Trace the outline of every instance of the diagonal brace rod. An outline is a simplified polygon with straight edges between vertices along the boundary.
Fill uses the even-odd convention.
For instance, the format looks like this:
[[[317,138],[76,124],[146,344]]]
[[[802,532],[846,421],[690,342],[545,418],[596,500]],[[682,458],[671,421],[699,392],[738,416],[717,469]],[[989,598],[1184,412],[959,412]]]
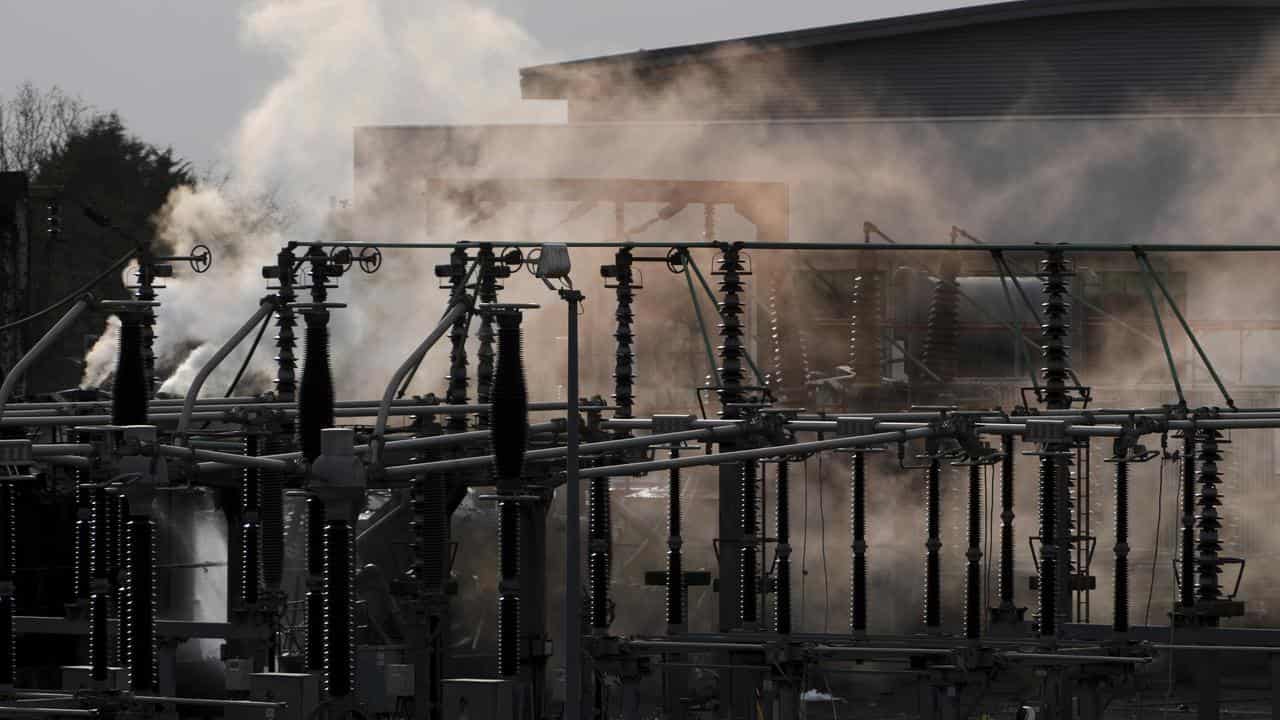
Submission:
[[[1151,289],[1151,282],[1148,275],[1144,274],[1144,280],[1143,287],[1151,308],[1171,376],[1180,404],[1185,407],[1186,401],[1161,317],[1158,304]]]
[[[707,329],[696,293],[690,275],[686,270],[686,279],[691,301],[697,320],[709,365],[709,374],[717,388],[721,387],[717,367]],[[692,260],[688,258],[690,265]]]
[[[1176,304],[1171,294],[1151,265],[1144,252],[1138,250],[1135,254],[1149,277],[1154,281],[1161,291],[1194,348],[1210,374],[1214,382],[1230,408],[1236,407],[1233,399],[1230,395],[1212,363]]]

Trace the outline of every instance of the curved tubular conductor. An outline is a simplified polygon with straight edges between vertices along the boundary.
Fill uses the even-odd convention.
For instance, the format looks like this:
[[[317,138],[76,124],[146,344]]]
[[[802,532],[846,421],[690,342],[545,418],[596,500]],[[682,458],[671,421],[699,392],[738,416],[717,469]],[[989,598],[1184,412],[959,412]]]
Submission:
[[[917,427],[903,430],[892,430],[864,435],[842,437],[816,441],[701,455],[696,455],[667,459],[588,468],[584,468],[580,473],[580,477],[616,476],[659,471],[677,467],[689,467],[719,465],[725,463],[818,452],[828,450],[861,447],[887,442],[897,442],[929,437],[939,433],[932,427]]]
[[[4,409],[16,386],[27,370],[92,304],[92,299],[85,297],[77,301],[14,366],[6,376],[0,388],[0,417],[3,417]]]
[[[184,399],[183,407],[175,433],[180,441],[184,441],[195,408],[196,400],[204,383],[212,372],[244,339],[264,318],[275,310],[277,299],[273,296],[264,297],[254,314],[229,338],[199,371],[189,387]]]
[[[465,297],[451,305],[436,327],[405,360],[393,375],[386,387],[379,407],[373,435],[373,460],[375,464],[380,463],[382,446],[391,406],[401,382],[408,373],[418,366],[425,355],[451,327],[454,321],[469,309],[470,301]]]

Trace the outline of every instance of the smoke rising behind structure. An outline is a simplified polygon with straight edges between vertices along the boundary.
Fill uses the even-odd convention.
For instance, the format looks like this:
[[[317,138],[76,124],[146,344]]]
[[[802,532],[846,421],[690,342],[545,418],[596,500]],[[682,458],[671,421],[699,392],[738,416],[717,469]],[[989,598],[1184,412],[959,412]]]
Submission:
[[[466,227],[458,217],[421,218],[422,180],[429,175],[477,177],[623,177],[784,181],[791,187],[792,238],[805,241],[859,240],[863,220],[872,220],[902,241],[943,241],[950,226],[959,224],[991,242],[1251,242],[1267,237],[1278,218],[1271,197],[1280,164],[1273,141],[1276,119],[1252,117],[997,118],[944,122],[695,122],[407,129],[402,133],[369,131],[357,180],[355,218],[328,200],[349,176],[351,127],[372,124],[529,121],[554,118],[516,99],[515,68],[546,54],[518,25],[492,11],[457,2],[434,5],[304,1],[262,3],[245,18],[247,41],[280,49],[288,71],[243,121],[230,160],[236,181],[222,189],[178,190],[157,220],[163,238],[179,252],[198,241],[214,248],[216,265],[207,277],[175,277],[161,295],[157,333],[162,364],[176,367],[161,389],[180,393],[203,361],[255,308],[266,287],[258,271],[284,242],[326,240],[596,240],[613,237],[612,214],[603,209],[558,227],[568,206],[504,212],[494,219]],[[402,253],[371,279],[352,272],[335,298],[350,304],[334,316],[334,372],[345,397],[377,395],[399,361],[439,317],[444,301],[431,273],[438,254]],[[678,351],[696,383],[704,368],[697,342],[662,329],[689,316],[682,281],[655,267],[637,301],[640,411],[687,409],[694,399],[665,363]],[[635,102],[688,106],[732,102],[751,107],[784,95],[803,105],[785,64],[744,90],[721,81],[733,75],[732,58],[694,70]],[[882,482],[894,490],[873,512],[873,569],[909,565],[922,552],[908,476],[884,464]],[[609,385],[608,321],[611,302],[591,264],[607,256],[582,254],[575,280],[588,292],[588,334],[601,338],[584,364],[587,390],[605,393]],[[1209,323],[1238,315],[1246,301],[1274,308],[1277,291],[1265,283],[1223,288],[1208,269],[1188,289],[1192,322]],[[808,527],[811,549],[825,532],[833,625],[838,626],[849,561],[844,513],[831,512],[822,528]],[[528,323],[539,347],[530,385],[553,388],[560,376],[559,313],[550,306]],[[254,226],[254,199],[274,193],[296,211],[297,221],[287,228]],[[636,238],[691,240],[702,233],[701,217],[688,211]],[[845,489],[837,460],[817,472],[815,481],[824,487],[811,509],[843,507]],[[114,343],[109,330],[87,358],[86,383],[97,383],[109,373]],[[759,253],[754,258],[756,278],[785,278],[793,255]],[[1154,348],[1148,355],[1117,359],[1115,370],[1157,376],[1164,361]],[[911,597],[916,590],[909,573],[883,577],[882,597]],[[721,219],[720,240],[750,239],[750,225],[726,213]],[[552,304],[540,287],[522,279],[511,282],[511,298]],[[443,364],[430,362],[413,389],[439,392]],[[1019,502],[1022,567],[1034,507],[1025,493]],[[233,356],[210,381],[205,392],[221,392],[241,358]],[[807,342],[847,345],[847,332],[812,329]],[[272,372],[269,352],[260,352],[253,366],[263,390]],[[1161,107],[1160,98],[1135,98],[1135,113]],[[821,257],[825,269],[852,271],[852,262]],[[1243,500],[1226,511],[1244,513],[1251,504]],[[805,288],[784,287],[803,299]],[[803,305],[792,316],[805,321]]]

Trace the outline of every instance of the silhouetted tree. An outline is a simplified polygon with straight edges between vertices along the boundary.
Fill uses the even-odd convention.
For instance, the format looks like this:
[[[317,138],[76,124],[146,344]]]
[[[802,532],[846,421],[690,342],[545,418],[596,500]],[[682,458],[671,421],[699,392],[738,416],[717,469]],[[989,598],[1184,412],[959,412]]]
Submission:
[[[61,151],[69,137],[81,130],[91,118],[91,110],[82,100],[67,94],[56,86],[41,91],[28,81],[20,85],[9,99],[0,96],[0,171],[19,171],[33,176],[49,157]]]
[[[73,132],[40,162],[34,180],[36,185],[53,186],[61,204],[62,224],[61,240],[47,237],[39,219],[31,236],[28,308],[39,309],[64,297],[130,249],[134,241],[151,242],[156,232],[153,219],[173,189],[196,181],[188,163],[175,156],[171,149],[159,149],[130,134],[115,113],[95,117]],[[76,386],[81,378],[85,352],[103,328],[101,318],[87,318],[58,343],[38,372],[28,378],[28,392],[46,392]],[[124,282],[113,276],[96,289],[100,297],[126,298]],[[86,206],[109,218],[122,232],[101,228],[82,212]],[[28,327],[29,339],[37,338],[56,318],[56,314]]]

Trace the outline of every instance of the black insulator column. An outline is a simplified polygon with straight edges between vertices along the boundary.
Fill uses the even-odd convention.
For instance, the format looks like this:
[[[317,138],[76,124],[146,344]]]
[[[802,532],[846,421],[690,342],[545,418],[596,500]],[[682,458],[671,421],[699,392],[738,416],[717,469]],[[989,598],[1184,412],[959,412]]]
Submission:
[[[492,313],[481,313],[477,336],[478,343],[476,376],[477,384],[476,392],[477,404],[488,405],[492,399],[492,387],[495,362],[494,342],[496,338]],[[504,278],[507,268],[496,264],[492,247],[482,246],[477,255],[479,278],[478,298],[481,302],[487,304],[496,303],[498,298],[497,291],[502,288],[497,282],[499,273],[503,272]],[[483,411],[477,414],[477,428],[488,428],[491,421],[488,411]]]
[[[89,594],[89,641],[91,680],[104,684],[108,679],[109,653],[108,631],[109,581],[107,574],[108,516],[111,510],[106,489],[99,485],[90,490],[92,507],[90,561],[92,576]]]
[[[966,638],[972,640],[979,638],[981,633],[981,597],[982,521],[982,466],[972,463],[969,467],[968,488],[968,513],[966,565],[965,618],[964,625]]]
[[[588,491],[588,566],[589,612],[592,628],[599,631],[607,630],[609,623],[609,583],[611,575],[611,561],[609,549],[611,533],[610,492],[609,482],[600,478],[591,478]]]
[[[130,551],[128,525],[132,516],[128,497],[123,491],[114,495],[111,515],[113,525],[118,529],[114,551],[118,564],[115,592],[117,613],[122,614],[129,606],[128,564]],[[116,655],[121,666],[126,665],[129,657],[128,637],[129,623],[124,623],[119,626],[116,641]]]
[[[514,500],[501,500],[499,504],[500,583],[498,605],[498,670],[501,677],[512,677],[518,674],[520,661],[520,615],[519,568],[520,557],[519,538],[519,508]]]
[[[323,605],[324,669],[325,693],[332,698],[342,698],[350,695],[353,689],[355,664],[355,644],[353,614],[354,590],[354,535],[350,524],[346,520],[335,519],[326,521],[323,533],[324,550],[323,569]]]
[[[1194,431],[1189,430],[1185,432],[1182,453],[1181,515],[1180,572],[1180,607],[1189,610],[1195,606],[1195,582],[1196,554],[1195,549],[1195,511],[1196,459],[1196,440]]]
[[[471,317],[471,313],[463,313],[456,318],[451,325],[449,336],[450,342],[450,362],[446,393],[446,402],[450,404],[466,404],[469,380],[467,372],[468,365],[467,342]],[[451,251],[449,264],[445,266],[448,274],[451,305],[466,301],[466,275],[467,252],[465,248],[459,247]],[[465,415],[450,415],[446,421],[445,426],[448,432],[461,432],[467,430],[467,419]]]
[[[493,385],[491,440],[494,458],[495,484],[501,497],[499,501],[499,535],[498,664],[500,677],[513,677],[518,674],[522,658],[520,620],[520,509],[514,496],[520,488],[528,436],[528,403],[522,356],[521,317],[518,311],[508,310],[498,313],[498,353]]]
[[[154,395],[156,388],[154,342],[155,337],[154,330],[156,316],[153,307],[145,306],[136,310],[139,319],[146,397],[150,398]],[[150,302],[156,300],[155,283],[157,266],[153,262],[148,249],[139,259],[138,269],[135,275],[137,283],[135,298],[143,302]],[[159,266],[165,268],[165,276],[171,275],[171,266]]]
[[[428,706],[424,714],[430,720],[441,720],[443,709],[443,691],[444,665],[447,659],[446,644],[450,542],[448,491],[445,478],[440,476],[419,476],[412,480],[412,506],[413,518],[411,525],[415,558],[414,571],[425,605],[427,667],[417,669],[426,676],[414,682],[420,687],[415,694],[426,696]]]
[[[935,281],[929,309],[927,328],[922,360],[943,382],[953,381],[957,374],[959,331],[959,313],[958,262],[953,254],[948,254],[943,260],[938,276]]]
[[[306,666],[309,671],[321,671],[325,666],[324,623],[325,526],[326,514],[324,502],[313,494],[307,498],[306,557],[308,576],[306,599],[307,630],[306,635]]]
[[[76,532],[74,562],[74,588],[77,601],[87,602],[91,594],[93,575],[92,555],[93,551],[93,515],[92,488],[83,483],[76,486],[77,509],[75,526]]]
[[[1042,399],[1048,409],[1069,409],[1071,402],[1067,384],[1070,366],[1070,349],[1067,343],[1070,333],[1070,308],[1067,284],[1071,273],[1064,254],[1061,250],[1050,250],[1041,262],[1037,276],[1041,281],[1044,298],[1043,307],[1044,313],[1041,331],[1041,349],[1043,365],[1040,372],[1044,382],[1042,390]]]
[[[119,317],[121,322],[119,340],[119,350],[112,397],[112,425],[141,425],[147,422],[148,399],[150,394],[145,365],[142,320],[137,312],[120,312]]]
[[[681,503],[681,480],[680,467],[669,468],[668,507],[667,521],[668,525],[666,596],[666,622],[670,632],[679,631],[685,624],[685,614],[684,601],[685,597],[682,556]],[[670,451],[672,459],[678,457],[678,450],[674,448]]]
[[[261,583],[268,593],[280,593],[284,568],[284,501],[285,479],[283,472],[262,469],[259,474],[259,495],[258,508],[260,543]],[[283,438],[273,437],[259,440],[260,454],[274,454],[288,452],[290,443]]]
[[[774,628],[775,632],[786,635],[791,633],[791,547],[789,541],[789,467],[787,459],[779,459],[777,466],[775,511],[777,576],[775,597]]]
[[[631,248],[625,246],[616,252],[614,266],[602,268],[602,274],[608,277],[611,273],[616,281],[615,294],[616,298],[615,321],[615,387],[614,396],[617,409],[615,416],[619,418],[629,418],[633,417],[634,395],[633,388],[635,377],[634,371],[633,334],[632,325],[634,318],[632,306],[634,292],[633,253]]]
[[[260,537],[259,512],[260,506],[260,469],[247,467],[242,470],[241,503],[242,535],[242,564],[240,598],[242,603],[250,606],[258,604],[260,587],[260,565],[259,561]],[[244,440],[245,456],[259,456],[260,437],[250,434]]]
[[[412,527],[414,539],[413,545],[417,562],[416,572],[426,592],[444,594],[449,572],[448,564],[449,522],[447,504],[447,493],[445,484],[440,477],[422,476],[413,479],[413,516]]]
[[[758,463],[752,459],[741,463],[740,509],[741,517],[742,541],[739,550],[739,621],[744,628],[752,628],[758,621],[758,578],[757,565],[759,537],[758,478]]]
[[[924,620],[926,628],[935,629],[941,627],[940,582],[940,551],[941,547],[940,526],[940,461],[935,457],[930,460],[926,476],[926,562],[924,608]]]
[[[329,340],[328,313],[322,309],[305,313],[306,326],[305,335],[306,352],[298,403],[298,421],[301,449],[307,461],[313,461],[321,454],[321,431],[334,425],[334,389],[329,356]]]
[[[1113,591],[1114,591],[1113,630],[1117,633],[1127,633],[1129,629],[1129,570],[1128,561],[1129,547],[1128,543],[1129,531],[1129,475],[1127,462],[1120,461],[1115,464],[1115,557]]]
[[[155,626],[155,586],[154,523],[145,516],[135,515],[129,521],[125,530],[128,553],[126,561],[127,568],[125,585],[128,601],[121,614],[126,640],[124,658],[129,674],[131,689],[135,691],[153,691],[158,689],[157,660]]]
[[[743,288],[742,274],[745,268],[739,244],[722,244],[719,279],[720,301],[719,306],[721,343],[718,350],[720,360],[718,397],[721,405],[720,415],[726,419],[741,419],[743,415],[740,405],[744,401]],[[742,469],[735,462],[719,465],[718,482],[719,497],[718,532],[721,550],[718,561],[720,585],[718,604],[718,627],[723,632],[737,627],[739,617],[740,573],[739,561],[742,538],[740,493]],[[720,452],[730,452],[737,449],[737,443],[729,440],[720,443]],[[708,228],[712,227],[713,212],[708,209]]]
[[[719,309],[721,320],[721,345],[718,350],[721,359],[719,395],[722,407],[721,414],[728,419],[735,419],[740,416],[740,411],[729,406],[743,401],[744,354],[742,316],[744,312],[742,297],[744,290],[742,275],[744,267],[740,249],[737,245],[725,245],[722,253],[720,282],[721,298]]]
[[[0,480],[0,692],[7,693],[12,691],[15,683],[16,656],[15,651],[14,620],[15,609],[16,505],[17,488],[13,480]]]
[[[277,399],[282,402],[294,402],[297,393],[295,348],[296,340],[294,329],[296,325],[296,316],[291,305],[296,299],[293,276],[295,262],[291,250],[282,250],[277,257],[277,266],[264,268],[264,274],[274,274],[278,282],[275,316],[278,330],[275,340],[277,348],[275,390]]]
[[[1069,621],[1071,613],[1071,594],[1073,531],[1071,472],[1067,456],[1070,450],[1069,443],[1044,443],[1040,450],[1040,513],[1053,512],[1053,518],[1041,517],[1041,536],[1040,621],[1042,635],[1053,635],[1060,621]],[[1070,409],[1072,402],[1068,381],[1070,376],[1070,308],[1067,282],[1072,273],[1064,252],[1051,248],[1040,263],[1037,275],[1041,282],[1044,299],[1041,332],[1042,376],[1043,382],[1041,399],[1049,410]],[[1055,592],[1055,597],[1047,599],[1046,592]],[[1046,618],[1046,612],[1052,612],[1056,617]],[[1053,575],[1046,586],[1047,572]]]
[[[879,385],[881,380],[882,340],[882,302],[881,275],[871,254],[864,254],[863,265],[854,277],[851,299],[850,361],[855,383],[862,385]]]
[[[1198,475],[1199,491],[1196,501],[1199,511],[1197,522],[1198,529],[1196,567],[1197,571],[1196,596],[1199,602],[1213,603],[1223,598],[1220,581],[1221,565],[1220,555],[1222,548],[1220,533],[1222,524],[1218,509],[1222,504],[1218,489],[1220,478],[1218,464],[1222,457],[1219,447],[1220,432],[1213,430],[1202,430],[1199,434],[1199,471]],[[1217,625],[1218,617],[1208,616],[1203,619],[1210,625]]]
[[[1039,505],[1041,548],[1039,583],[1038,591],[1039,609],[1039,634],[1044,637],[1051,637],[1056,634],[1057,596],[1057,557],[1056,544],[1049,539],[1057,537],[1057,521],[1056,458],[1043,455],[1039,459]]]
[[[1001,478],[1001,511],[1000,558],[999,581],[1000,603],[999,610],[1002,618],[1010,619],[1016,616],[1014,577],[1015,572],[1014,500],[1015,496],[1014,453],[1013,437],[1006,435],[1002,437]]]
[[[527,388],[523,367],[521,325],[521,316],[517,311],[498,312],[498,356],[494,379],[492,408],[493,424],[491,434],[497,483],[501,489],[513,490],[519,488],[528,438],[528,411]]]
[[[854,451],[851,458],[851,513],[852,549],[851,616],[850,628],[853,634],[865,633],[867,626],[867,586],[866,497],[865,452]]]

